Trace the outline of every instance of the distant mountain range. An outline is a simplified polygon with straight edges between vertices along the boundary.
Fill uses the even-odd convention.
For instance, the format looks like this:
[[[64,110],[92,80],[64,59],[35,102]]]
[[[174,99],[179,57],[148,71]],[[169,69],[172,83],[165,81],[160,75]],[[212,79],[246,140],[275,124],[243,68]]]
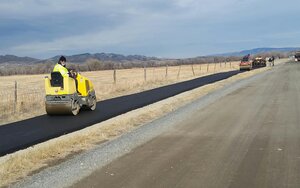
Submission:
[[[21,63],[26,63],[24,64],[35,62],[40,60],[38,59],[37,59],[29,57],[20,57],[13,55],[0,55],[0,64],[7,63],[16,63],[20,64]]]
[[[287,52],[300,51],[300,47],[289,47],[287,48],[257,48],[249,50],[245,50],[238,52],[234,52],[219,54],[211,55],[214,56],[244,56],[248,54],[255,55],[263,53],[274,52]]]
[[[127,56],[119,54],[109,53],[97,53],[93,54],[87,53],[83,53],[85,54],[79,54],[68,56],[64,56],[66,57],[68,62],[77,63],[82,63],[90,59],[95,59],[101,61],[123,62],[126,61],[142,61],[157,60],[161,60],[158,58],[154,57],[150,57],[139,55],[129,55]],[[57,62],[60,56],[61,55],[57,56],[47,59],[39,59],[27,57],[20,57],[13,55],[4,55],[0,56],[0,64],[29,64],[44,63],[48,61],[52,61]]]
[[[93,54],[87,53],[83,53],[85,54],[78,54],[69,56],[65,56],[69,62],[76,63],[81,63],[86,61],[89,59],[96,59],[100,61],[125,62],[123,61],[138,61],[163,60],[155,57],[150,57],[139,55],[127,55],[129,56],[119,54],[109,53],[97,53]],[[52,61],[56,62],[58,60],[60,56],[56,56],[48,59],[39,59],[28,57],[20,57],[13,55],[0,55],[0,64],[28,64],[43,63],[48,61]],[[237,52],[219,54],[209,55],[212,56],[243,56],[249,54],[254,55],[262,53],[273,52],[287,52],[300,51],[300,48],[256,48],[254,49]]]
[[[96,59],[100,61],[111,61],[115,62],[130,61],[144,61],[155,60],[159,60],[159,58],[154,57],[150,57],[139,55],[129,55],[127,56],[119,54],[109,53],[96,53],[94,54],[87,53],[83,54],[79,54],[70,56],[66,56],[66,57],[69,62],[76,63],[81,63],[86,61],[89,59]],[[48,59],[54,61],[57,62],[60,56],[55,56],[55,57]]]

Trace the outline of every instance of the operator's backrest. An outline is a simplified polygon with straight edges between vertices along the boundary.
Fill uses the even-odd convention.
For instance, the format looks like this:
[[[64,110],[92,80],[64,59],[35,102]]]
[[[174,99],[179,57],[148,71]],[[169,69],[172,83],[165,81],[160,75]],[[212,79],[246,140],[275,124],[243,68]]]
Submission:
[[[50,82],[52,87],[63,87],[63,77],[60,72],[52,72],[51,75],[51,80]]]

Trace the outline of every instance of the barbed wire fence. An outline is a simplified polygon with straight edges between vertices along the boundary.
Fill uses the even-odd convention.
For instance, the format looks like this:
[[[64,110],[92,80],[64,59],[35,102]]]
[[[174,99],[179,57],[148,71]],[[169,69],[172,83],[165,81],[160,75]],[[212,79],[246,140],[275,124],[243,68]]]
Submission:
[[[111,78],[104,78],[108,81],[102,82],[103,78],[97,75],[90,78],[94,85],[97,95],[98,101],[115,95],[112,93],[121,93],[126,90],[135,89],[141,86],[141,87],[150,83],[154,83],[158,82],[163,84],[163,82],[170,83],[201,76],[215,73],[219,71],[225,71],[233,69],[238,69],[238,64],[230,62],[221,62],[217,67],[217,61],[216,63],[202,64],[196,64],[172,66],[167,65],[163,67],[147,67],[146,65],[141,69],[136,69],[134,73],[130,74],[124,72],[132,70],[130,69],[119,69],[115,68],[109,72],[111,72]],[[42,79],[39,81],[35,81],[24,83],[21,81],[11,81],[12,83],[8,86],[0,91],[0,121],[8,116],[25,113],[29,113],[33,111],[40,112],[45,112],[44,107],[45,94],[44,85],[44,80]]]

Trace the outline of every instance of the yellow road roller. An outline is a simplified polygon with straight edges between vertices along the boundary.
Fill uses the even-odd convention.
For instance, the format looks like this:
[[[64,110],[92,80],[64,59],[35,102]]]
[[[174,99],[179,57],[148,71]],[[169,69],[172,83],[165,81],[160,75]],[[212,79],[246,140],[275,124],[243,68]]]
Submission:
[[[96,109],[96,96],[94,88],[92,83],[90,80],[78,73],[73,73],[73,77],[65,76],[63,77],[60,72],[52,72],[50,79],[47,75],[45,78],[45,94],[46,92],[45,103],[46,111],[48,115],[55,115],[64,114],[77,115],[81,108],[87,109],[92,111]]]

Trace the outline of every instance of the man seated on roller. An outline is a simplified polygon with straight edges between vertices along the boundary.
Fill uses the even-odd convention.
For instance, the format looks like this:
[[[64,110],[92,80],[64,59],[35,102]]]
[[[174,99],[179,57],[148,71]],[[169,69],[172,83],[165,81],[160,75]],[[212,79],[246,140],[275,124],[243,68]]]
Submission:
[[[69,71],[66,67],[66,58],[63,56],[61,56],[58,61],[58,62],[54,67],[53,72],[60,72],[60,74],[64,77],[68,76],[74,79],[76,84],[76,89],[79,94],[81,94],[78,91],[78,82],[76,78],[77,78],[77,72],[71,69]]]

